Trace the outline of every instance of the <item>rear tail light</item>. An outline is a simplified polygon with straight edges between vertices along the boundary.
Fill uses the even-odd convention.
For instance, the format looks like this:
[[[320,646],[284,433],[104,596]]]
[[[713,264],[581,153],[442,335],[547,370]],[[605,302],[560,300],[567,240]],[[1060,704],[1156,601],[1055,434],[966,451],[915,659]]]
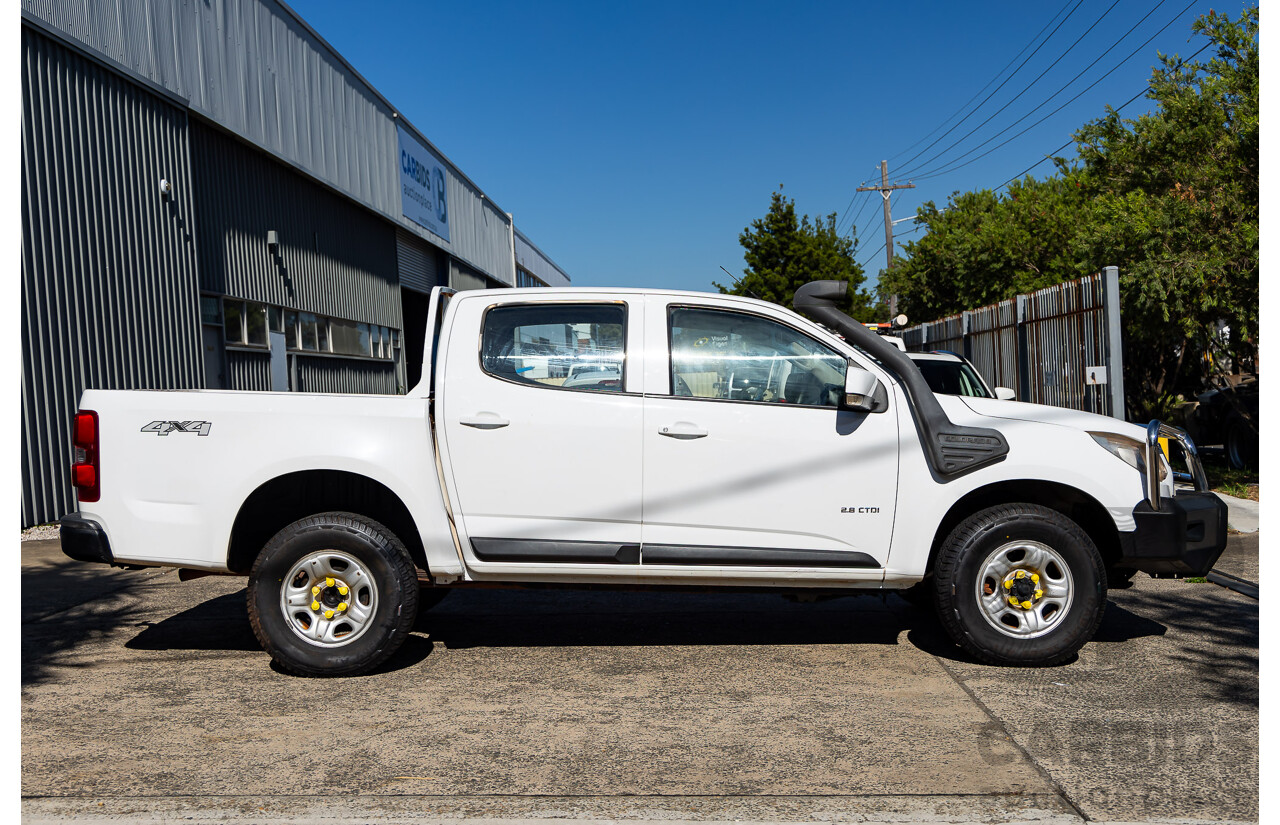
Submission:
[[[96,411],[84,410],[76,413],[73,428],[74,463],[72,467],[72,477],[79,502],[97,502],[100,496],[99,438],[98,417]]]

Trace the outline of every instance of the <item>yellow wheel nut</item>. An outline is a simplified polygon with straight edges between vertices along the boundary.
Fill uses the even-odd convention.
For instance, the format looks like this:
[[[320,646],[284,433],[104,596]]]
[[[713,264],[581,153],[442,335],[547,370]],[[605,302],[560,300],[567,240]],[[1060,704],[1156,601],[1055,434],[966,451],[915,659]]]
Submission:
[[[332,619],[334,616],[334,610],[327,610],[323,612],[326,619]]]
[[[1021,579],[1026,577],[1026,572],[1023,570],[1018,570],[1015,574],[1015,578]]]
[[[1017,598],[1010,596],[1008,599],[1008,601],[1011,606],[1017,607],[1021,606]]]
[[[311,592],[313,596],[318,596],[322,589],[318,586],[313,586]]]
[[[1012,580],[1004,580],[1003,585],[1004,589],[1009,590],[1012,586]]]
[[[333,587],[336,581],[331,577],[326,577],[325,581],[326,587]]]
[[[1033,606],[1032,601],[1023,601],[1020,606],[1025,609],[1030,610]]]
[[[313,601],[311,604],[311,608],[313,611],[317,611],[320,609],[320,605],[318,601]]]
[[[348,604],[345,602],[341,602],[337,607],[337,611],[346,611],[348,608]]]
[[[339,586],[338,591],[340,595],[345,596],[349,593],[349,588],[345,586]]]
[[[1031,574],[1031,579],[1033,583],[1037,583],[1039,582],[1039,578],[1038,574],[1034,573]]]
[[[1033,597],[1037,600],[1043,597],[1043,591],[1039,589],[1034,591]]]

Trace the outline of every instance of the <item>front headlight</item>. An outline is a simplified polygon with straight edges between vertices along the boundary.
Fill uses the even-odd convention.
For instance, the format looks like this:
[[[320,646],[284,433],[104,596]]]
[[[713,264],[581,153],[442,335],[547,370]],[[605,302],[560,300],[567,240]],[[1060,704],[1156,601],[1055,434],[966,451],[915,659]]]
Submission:
[[[1102,447],[1133,468],[1145,474],[1145,446],[1141,441],[1122,435],[1112,433],[1091,432],[1087,433]],[[1158,459],[1158,478],[1162,483],[1168,476],[1167,462]]]

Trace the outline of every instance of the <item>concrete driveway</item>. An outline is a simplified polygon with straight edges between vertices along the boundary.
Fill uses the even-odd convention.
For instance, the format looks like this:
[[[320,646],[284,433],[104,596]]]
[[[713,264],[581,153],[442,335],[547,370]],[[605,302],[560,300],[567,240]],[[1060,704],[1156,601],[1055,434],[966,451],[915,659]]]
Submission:
[[[243,579],[214,577],[181,583],[173,570],[122,571],[70,561],[52,541],[23,544],[23,804],[26,820],[395,822],[426,818],[753,821],[1255,820],[1258,815],[1258,603],[1215,585],[1141,579],[1130,589],[1114,592],[1099,636],[1070,665],[1033,671],[976,665],[945,640],[932,617],[896,597],[867,596],[800,605],[772,595],[460,590],[422,617],[405,648],[373,675],[343,680],[297,679],[274,669],[248,629]],[[1239,570],[1256,569],[1257,535],[1232,537],[1228,556]]]

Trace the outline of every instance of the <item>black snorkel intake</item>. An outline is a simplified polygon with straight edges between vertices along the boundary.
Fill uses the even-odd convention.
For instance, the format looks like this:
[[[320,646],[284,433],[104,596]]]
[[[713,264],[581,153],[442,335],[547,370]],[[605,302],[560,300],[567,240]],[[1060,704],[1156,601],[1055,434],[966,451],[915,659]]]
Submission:
[[[960,426],[951,422],[915,365],[906,355],[836,308],[835,301],[844,296],[848,286],[846,281],[825,280],[810,282],[797,289],[793,298],[794,309],[841,333],[849,343],[854,344],[879,359],[902,383],[927,461],[938,479],[945,482],[985,466],[1001,461],[1008,453],[1008,445],[1002,434],[994,429]]]

